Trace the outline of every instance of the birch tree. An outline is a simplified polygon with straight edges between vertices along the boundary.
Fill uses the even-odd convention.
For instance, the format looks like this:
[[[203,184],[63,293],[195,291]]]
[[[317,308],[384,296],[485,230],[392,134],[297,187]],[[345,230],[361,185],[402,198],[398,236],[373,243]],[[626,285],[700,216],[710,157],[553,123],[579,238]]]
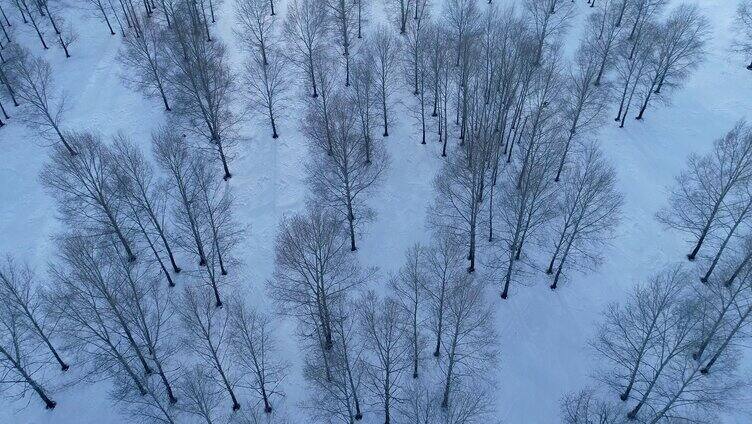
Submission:
[[[128,69],[128,71],[121,76],[127,83],[150,97],[159,97],[162,101],[166,111],[171,111],[167,91],[168,66],[165,41],[165,33],[156,22],[146,19],[141,19],[138,24],[138,29],[134,29],[130,37],[124,37],[124,47],[120,54],[120,60]]]
[[[312,316],[315,329],[322,334],[325,350],[330,350],[334,343],[332,305],[348,293],[363,283],[365,277],[353,256],[347,254],[347,233],[340,220],[320,210],[310,210],[304,215],[296,215],[286,219],[283,223],[275,244],[275,265],[274,278],[270,282],[272,296],[277,302],[282,313],[303,318]]]
[[[591,264],[599,265],[604,243],[619,223],[623,197],[616,189],[616,175],[614,169],[608,164],[600,151],[594,146],[590,146],[581,155],[565,180],[561,200],[561,213],[557,223],[555,248],[546,272],[555,276],[549,288],[555,289],[566,266],[583,266],[587,269]]]
[[[59,212],[67,223],[89,235],[110,234],[116,237],[130,260],[135,261],[136,253],[132,238],[132,233],[126,222],[126,207],[117,195],[117,182],[112,154],[98,135],[90,133],[73,134],[69,136],[77,147],[77,155],[71,156],[67,150],[61,146],[54,147],[50,161],[44,167],[40,175],[41,182],[57,200]]]
[[[396,301],[390,298],[378,299],[372,291],[364,296],[360,307],[362,331],[367,354],[364,358],[367,362],[366,370],[367,384],[384,419],[385,424],[392,423],[395,407],[402,395],[404,387],[403,374],[410,368],[409,354],[410,348],[404,332],[400,331],[400,324],[403,320],[401,309]]]
[[[272,396],[281,395],[279,385],[285,377],[287,365],[276,357],[279,353],[272,332],[273,321],[269,317],[251,309],[243,303],[238,302],[232,309],[232,314],[230,318],[231,334],[232,332],[231,342],[235,360],[244,377],[239,384],[251,388],[261,399],[264,413],[269,414],[273,411]]]
[[[67,109],[67,96],[56,87],[52,74],[52,70],[48,62],[41,58],[35,57],[19,46],[15,52],[16,58],[12,63],[14,81],[4,81],[8,90],[13,90],[12,96],[23,108],[23,112],[20,118],[24,123],[37,132],[44,138],[60,141],[70,155],[75,155],[77,152],[73,142],[69,140],[63,128],[64,116]]]
[[[223,167],[225,181],[231,177],[227,150],[232,144],[232,140],[229,136],[233,127],[237,122],[237,116],[233,113],[231,105],[235,91],[234,77],[227,62],[225,46],[218,41],[205,40],[203,27],[206,23],[197,9],[197,4],[188,2],[173,13],[173,24],[166,50],[170,71],[168,76],[169,86],[175,97],[174,106],[176,120],[188,131],[195,134],[206,142],[199,145],[217,154]]]
[[[315,59],[325,47],[327,33],[330,31],[326,3],[312,0],[294,0],[288,4],[285,19],[282,28],[282,32],[290,53],[288,59],[298,67],[305,77],[310,87],[312,97],[318,97],[317,81],[314,66]]]
[[[376,95],[380,108],[380,113],[384,128],[383,135],[386,138],[389,134],[388,130],[389,124],[392,119],[389,112],[393,105],[393,96],[398,86],[399,59],[401,51],[401,44],[398,38],[385,26],[379,26],[375,32],[367,45],[370,56],[375,62],[374,70],[375,84],[377,88]]]
[[[231,361],[229,317],[231,312],[214,306],[207,291],[186,287],[182,297],[179,313],[184,330],[183,337],[183,344],[186,349],[194,354],[199,364],[209,370],[208,375],[232,402],[232,410],[237,412],[241,407],[236,392],[238,381],[238,377]]]
[[[307,132],[311,136],[313,160],[307,164],[308,174],[308,181],[316,195],[315,202],[334,211],[347,223],[350,237],[350,250],[356,251],[356,225],[367,220],[371,212],[365,204],[364,199],[379,181],[388,164],[388,157],[382,144],[370,145],[370,153],[367,153],[358,125],[357,111],[344,97],[338,96],[329,99],[331,106],[329,113],[329,128],[320,120],[314,121]],[[331,145],[327,145],[327,138],[314,135],[329,133]],[[370,156],[371,164],[367,161]]]
[[[441,407],[445,409],[449,408],[453,390],[458,390],[464,384],[468,384],[469,380],[485,380],[484,374],[495,368],[495,362],[497,353],[494,347],[495,333],[491,325],[493,317],[493,313],[485,300],[485,282],[479,278],[469,278],[462,284],[453,285],[448,297],[447,314],[447,334],[441,366],[443,373],[443,385]]]
[[[423,290],[425,285],[424,256],[424,250],[422,246],[416,244],[409,249],[406,254],[405,263],[395,277],[391,279],[389,284],[393,295],[398,299],[399,305],[402,309],[405,322],[400,324],[402,329],[406,332],[408,341],[410,345],[410,361],[412,365],[412,376],[415,380],[419,374],[419,364],[422,358],[425,341],[422,332],[424,317],[424,305],[426,301]]]
[[[18,323],[24,325],[36,341],[40,343],[60,367],[62,371],[66,371],[71,367],[64,359],[57,339],[58,333],[55,318],[46,304],[44,293],[33,271],[28,264],[19,264],[12,256],[7,256],[0,266],[0,295],[5,299],[8,316]]]
[[[670,206],[658,213],[658,219],[666,225],[688,234],[694,239],[694,246],[687,256],[688,260],[694,260],[707,239],[714,236],[724,215],[723,205],[738,193],[740,189],[746,186],[752,176],[752,136],[745,122],[740,121],[722,138],[715,141],[711,152],[703,156],[693,154],[688,158],[687,167],[677,178],[675,184],[670,193]]]

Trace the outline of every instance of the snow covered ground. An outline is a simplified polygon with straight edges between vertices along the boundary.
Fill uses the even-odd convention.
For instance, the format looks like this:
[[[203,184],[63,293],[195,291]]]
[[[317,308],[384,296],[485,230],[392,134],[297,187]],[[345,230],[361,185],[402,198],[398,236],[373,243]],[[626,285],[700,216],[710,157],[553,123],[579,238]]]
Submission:
[[[527,286],[515,285],[507,302],[494,297],[501,355],[498,378],[497,405],[500,421],[512,424],[558,423],[559,399],[565,393],[586,387],[597,364],[586,346],[607,303],[620,300],[630,287],[664,265],[682,260],[689,243],[656,222],[653,214],[666,203],[666,189],[683,166],[688,153],[709,151],[712,142],[752,109],[752,74],[743,68],[747,59],[729,52],[735,0],[697,0],[714,28],[708,58],[683,88],[673,96],[671,106],[652,106],[643,122],[631,120],[620,130],[607,118],[598,139],[618,171],[619,187],[625,196],[624,219],[600,269],[587,275],[576,274],[555,293],[548,289],[545,274],[529,276]],[[280,139],[272,140],[265,125],[252,120],[239,131],[243,137],[233,161],[234,176],[230,182],[236,194],[236,216],[250,228],[249,235],[237,251],[246,268],[240,283],[247,287],[251,302],[272,309],[263,287],[273,271],[273,248],[277,224],[284,215],[303,209],[306,190],[303,165],[308,149],[298,129],[301,115],[293,111],[280,123]],[[66,128],[91,128],[108,135],[122,130],[147,147],[151,130],[166,119],[159,102],[146,99],[121,84],[117,56],[121,44],[119,36],[109,36],[103,24],[93,20],[77,20],[80,38],[67,61],[57,47],[44,52],[31,33],[21,34],[25,44],[51,62],[57,83],[71,96]],[[421,145],[408,114],[399,112],[399,120],[385,143],[392,159],[389,170],[370,202],[377,218],[366,226],[357,254],[363,264],[379,267],[381,277],[374,284],[381,286],[402,263],[405,250],[415,242],[427,240],[425,226],[426,210],[433,198],[432,180],[441,163],[440,144]],[[37,176],[48,154],[47,146],[14,119],[0,131],[0,253],[8,252],[30,261],[42,273],[52,253],[51,235],[59,231],[53,200],[42,189]],[[0,424],[114,424],[126,422],[107,399],[107,383],[72,387],[55,395],[59,406],[53,411],[44,411],[34,399],[8,404],[0,400]],[[284,323],[282,345],[285,356],[295,364],[286,386],[288,407],[292,410],[304,394],[291,323]],[[228,41],[233,41],[231,0],[226,0],[213,31]],[[725,418],[724,424],[752,423],[750,402]],[[588,5],[578,0],[574,27],[569,37],[575,40]],[[743,368],[752,375],[752,357],[748,354]],[[375,15],[383,14],[380,2],[374,2]],[[234,62],[240,61],[240,52],[232,51]]]

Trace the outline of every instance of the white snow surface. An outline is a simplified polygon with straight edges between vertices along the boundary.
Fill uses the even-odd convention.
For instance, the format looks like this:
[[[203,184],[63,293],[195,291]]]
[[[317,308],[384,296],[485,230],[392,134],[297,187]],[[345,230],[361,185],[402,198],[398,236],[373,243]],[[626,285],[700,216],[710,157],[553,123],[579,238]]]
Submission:
[[[749,59],[730,52],[735,0],[698,0],[699,5],[711,22],[713,34],[707,59],[682,89],[674,94],[670,105],[653,104],[642,122],[629,119],[625,129],[616,128],[610,109],[597,139],[617,170],[620,190],[625,194],[624,218],[599,270],[585,274],[575,272],[556,293],[548,289],[545,273],[529,275],[526,284],[513,286],[508,301],[500,300],[497,289],[489,293],[499,335],[498,389],[495,393],[499,421],[511,424],[559,423],[559,401],[562,395],[593,384],[591,376],[599,364],[587,346],[608,303],[621,300],[628,289],[662,267],[682,260],[690,244],[679,234],[666,230],[653,216],[667,202],[667,189],[691,152],[703,153],[740,118],[747,118],[752,106],[752,73],[744,68]],[[235,215],[250,231],[237,251],[244,268],[236,296],[247,296],[248,302],[271,311],[273,307],[264,287],[273,270],[274,241],[278,224],[285,215],[303,210],[308,189],[303,164],[307,159],[307,144],[299,129],[302,115],[295,106],[280,123],[280,138],[273,140],[265,121],[252,119],[238,130],[243,138],[231,163],[234,176],[229,183],[236,194]],[[56,83],[70,96],[65,128],[97,130],[107,137],[123,130],[149,151],[150,132],[166,119],[159,100],[147,99],[122,84],[117,56],[121,43],[120,35],[110,36],[104,24],[76,10],[65,16],[78,25],[79,38],[68,60],[57,46],[44,52],[29,27],[15,34],[35,53],[47,59],[53,66]],[[373,287],[382,291],[389,275],[401,266],[406,249],[416,242],[427,242],[426,214],[434,195],[432,180],[442,162],[439,144],[434,140],[423,146],[405,105],[396,108],[397,121],[384,142],[391,157],[390,167],[369,202],[376,212],[376,220],[364,226],[357,255],[362,264],[380,269]],[[13,118],[0,132],[0,254],[10,253],[31,263],[41,276],[54,253],[50,237],[61,230],[53,200],[42,188],[37,177],[50,152],[47,144]],[[53,394],[59,406],[48,412],[31,396],[11,404],[0,399],[0,424],[118,424],[127,422],[107,397],[108,383],[80,384]],[[281,321],[279,335],[282,354],[293,366],[285,385],[286,405],[294,424],[307,422],[295,404],[306,396],[300,365],[300,353],[291,321]],[[212,32],[234,47],[232,0],[225,0]],[[574,24],[567,37],[568,50],[578,41],[583,18],[589,11],[585,0],[577,0]],[[752,423],[750,402],[740,402],[738,409],[724,416],[723,424]],[[752,375],[752,356],[748,351],[741,367],[746,376]],[[384,18],[382,2],[371,3],[374,18]],[[236,71],[244,54],[230,48]],[[284,2],[279,3],[279,20],[284,16]],[[481,263],[490,249],[481,246]]]

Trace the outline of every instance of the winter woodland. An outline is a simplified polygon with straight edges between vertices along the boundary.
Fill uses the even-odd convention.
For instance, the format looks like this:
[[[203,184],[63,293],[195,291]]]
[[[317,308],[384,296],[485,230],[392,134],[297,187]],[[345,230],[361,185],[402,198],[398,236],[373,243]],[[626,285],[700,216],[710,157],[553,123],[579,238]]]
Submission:
[[[752,423],[752,124],[746,121],[752,95],[752,0],[0,0],[0,423],[286,424],[299,423],[469,424],[524,423],[603,424]]]

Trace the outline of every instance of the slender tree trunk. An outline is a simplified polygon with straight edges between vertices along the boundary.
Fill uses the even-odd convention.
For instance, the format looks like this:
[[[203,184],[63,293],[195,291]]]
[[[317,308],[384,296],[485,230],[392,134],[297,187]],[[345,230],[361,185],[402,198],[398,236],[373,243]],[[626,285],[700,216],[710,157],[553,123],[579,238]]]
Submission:
[[[35,380],[28,373],[16,359],[16,357],[12,355],[1,346],[0,347],[0,353],[11,363],[13,367],[20,376],[24,383],[33,389],[44,403],[45,405],[45,409],[54,409],[56,406],[56,402],[49,398],[47,394],[40,384]]]
[[[749,250],[742,261],[734,270],[732,274],[724,283],[725,287],[730,287],[738,276],[740,272],[744,269],[752,257],[752,250]]]
[[[717,350],[711,359],[706,365],[701,368],[700,372],[703,374],[708,374],[711,368],[714,364],[720,357],[727,348],[734,337],[738,331],[745,323],[745,322],[752,312],[752,305],[750,305],[742,315],[737,323],[729,334],[725,339],[723,343]]]

